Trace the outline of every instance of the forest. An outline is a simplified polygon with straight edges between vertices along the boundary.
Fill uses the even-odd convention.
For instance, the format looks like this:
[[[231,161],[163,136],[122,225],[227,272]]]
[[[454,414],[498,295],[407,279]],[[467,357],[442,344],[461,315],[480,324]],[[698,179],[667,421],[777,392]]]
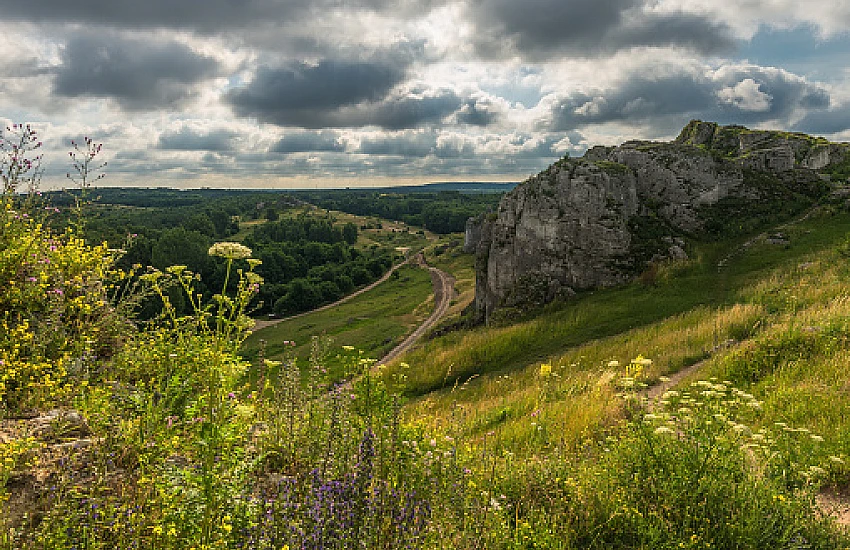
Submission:
[[[501,194],[462,195],[456,191],[396,193],[391,194],[353,190],[332,190],[321,193],[312,192],[250,191],[206,189],[182,190],[163,188],[137,189],[104,187],[81,196],[80,190],[45,193],[46,200],[65,211],[52,222],[60,226],[70,222],[78,203],[84,211],[85,233],[90,243],[107,242],[112,247],[124,250],[118,265],[128,270],[137,265],[164,269],[173,265],[183,265],[201,277],[196,288],[207,298],[220,287],[226,275],[223,262],[206,254],[212,242],[224,240],[238,240],[253,248],[255,258],[263,262],[255,270],[266,281],[260,292],[254,315],[288,316],[331,303],[382,276],[398,258],[397,243],[381,236],[382,223],[372,220],[376,217],[402,221],[409,224],[426,222],[425,226],[437,233],[462,231],[467,218],[493,208]],[[167,291],[172,303],[179,312],[187,313],[190,306],[178,288]],[[141,306],[141,317],[150,317],[163,305],[155,298]],[[341,222],[330,210],[370,217]],[[373,237],[357,244],[362,231],[369,231]]]

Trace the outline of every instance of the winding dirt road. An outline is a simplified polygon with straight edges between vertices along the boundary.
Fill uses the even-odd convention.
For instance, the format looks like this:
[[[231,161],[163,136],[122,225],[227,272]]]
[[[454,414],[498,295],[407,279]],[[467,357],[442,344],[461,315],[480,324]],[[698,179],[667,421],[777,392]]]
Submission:
[[[394,266],[380,278],[372,283],[332,303],[304,312],[284,318],[269,320],[255,320],[255,324],[252,330],[255,332],[268,327],[273,326],[281,322],[302,317],[316,312],[323,311],[340,305],[374,288],[389,279],[393,272],[409,262],[416,257],[410,257]]]
[[[446,272],[433,267],[428,266],[420,253],[416,258],[416,262],[421,266],[429,270],[433,285],[435,306],[431,315],[412,333],[400,344],[393,349],[376,364],[380,365],[391,361],[408,350],[430,329],[447,313],[454,295],[454,278]]]
[[[431,315],[412,333],[402,342],[381,359],[377,364],[383,364],[389,362],[408,350],[447,313],[454,295],[454,278],[449,274],[441,270],[427,265],[423,256],[419,253],[394,266],[378,280],[337,301],[315,309],[285,318],[270,320],[255,320],[254,332],[258,331],[284,321],[294,319],[338,306],[372,289],[389,279],[393,272],[405,264],[414,263],[429,270],[434,291],[434,300],[435,306]]]

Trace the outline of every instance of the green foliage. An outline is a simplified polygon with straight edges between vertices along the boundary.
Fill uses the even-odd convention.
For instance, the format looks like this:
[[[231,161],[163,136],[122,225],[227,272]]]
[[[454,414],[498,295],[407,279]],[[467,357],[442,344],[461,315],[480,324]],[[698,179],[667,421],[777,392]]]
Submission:
[[[328,220],[303,217],[294,219],[286,219],[258,226],[245,238],[245,242],[254,249],[256,257],[263,262],[258,272],[274,284],[263,289],[260,297],[264,305],[259,312],[271,312],[283,316],[304,312],[336,300],[342,296],[343,290],[367,284],[381,276],[392,264],[392,257],[386,249],[359,249],[352,245],[357,241],[358,230],[354,224],[336,225]]]
[[[632,173],[632,170],[627,166],[620,163],[604,160],[597,160],[593,163],[604,171],[611,174],[616,175],[624,175]]]
[[[744,186],[755,194],[751,197],[729,197],[723,198],[713,205],[703,207],[700,212],[705,230],[709,235],[726,238],[748,234],[788,219],[800,214],[826,195],[829,189],[827,185],[818,179],[814,180],[804,179],[800,181],[785,179],[762,172],[744,170]]]
[[[627,387],[623,396],[631,400],[629,422],[592,448],[592,459],[572,464],[552,461],[535,470],[529,491],[518,504],[518,522],[526,524],[532,533],[558,533],[554,540],[528,547],[595,548],[781,548],[799,544],[822,548],[836,547],[840,543],[826,521],[817,517],[812,493],[825,474],[828,460],[816,452],[799,452],[800,447],[810,450],[812,438],[807,431],[756,429],[749,424],[757,417],[762,404],[751,395],[718,381],[700,381],[679,392],[670,391],[645,408],[633,401],[639,398],[633,378],[620,381]]]
[[[654,256],[665,253],[666,249],[663,238],[675,234],[671,227],[658,216],[654,214],[631,217],[628,222],[629,231],[632,239],[629,248],[628,254],[617,262],[618,267],[629,273],[641,273]]]
[[[377,369],[354,345],[368,341],[377,350],[396,329],[380,323],[329,359],[315,340],[307,362],[296,345],[260,352],[252,366],[240,353],[252,322],[245,316],[260,291],[262,265],[242,243],[217,243],[207,250],[212,281],[181,264],[122,278],[107,247],[87,245],[75,231],[55,231],[6,194],[0,212],[0,377],[5,418],[0,415],[0,548],[12,550],[83,548],[217,549],[256,548],[843,548],[850,541],[815,508],[814,495],[821,483],[847,484],[846,354],[850,307],[845,295],[848,268],[839,246],[846,240],[847,215],[823,215],[788,229],[793,245],[781,249],[752,243],[718,275],[717,261],[731,244],[701,245],[687,266],[660,266],[654,287],[631,286],[580,296],[575,303],[512,327],[450,335],[409,356],[418,362]],[[388,318],[425,301],[431,285],[426,272],[411,267],[348,309],[300,319],[326,331]],[[724,376],[694,383],[650,401],[643,400],[646,382],[717,353],[709,367]],[[157,296],[163,311],[138,328],[127,322],[126,286],[112,286],[112,277],[145,285]],[[303,240],[304,257],[359,260],[342,228],[342,241]],[[75,435],[63,416],[37,431],[26,413],[54,407],[80,415],[88,433]],[[327,299],[344,290],[332,269],[314,264],[301,279]],[[616,355],[650,346],[657,363],[638,357],[615,386]],[[416,393],[445,384],[457,386],[405,407],[395,390]],[[383,265],[365,262],[352,269],[346,289],[362,278],[378,275]],[[724,355],[717,344],[731,337],[750,341]],[[315,223],[313,229],[336,240],[336,227]],[[445,402],[445,416],[415,412]],[[271,238],[252,242],[259,249],[280,244]],[[531,364],[529,376],[512,371]]]
[[[767,334],[754,340],[751,345],[744,347],[725,358],[723,362],[723,369],[731,379],[750,384],[760,381],[766,376],[775,373],[778,368],[789,362],[804,362],[818,356],[846,348],[848,343],[848,329],[844,322],[836,325],[814,329],[810,327],[793,327],[778,334]]]
[[[823,170],[823,171],[829,175],[832,182],[839,183],[845,183],[850,180],[850,147],[846,146],[844,148],[844,157],[841,162],[833,164]]]

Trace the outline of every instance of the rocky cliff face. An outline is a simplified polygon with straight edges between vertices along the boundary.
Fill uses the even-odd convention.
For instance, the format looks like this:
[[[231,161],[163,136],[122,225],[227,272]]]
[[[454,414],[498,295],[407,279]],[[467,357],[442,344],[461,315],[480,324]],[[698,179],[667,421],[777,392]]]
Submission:
[[[617,147],[593,147],[580,159],[564,158],[505,195],[495,216],[469,221],[465,248],[477,254],[476,311],[485,320],[498,307],[542,303],[577,290],[608,286],[625,282],[644,269],[649,261],[684,256],[682,236],[698,235],[712,225],[712,207],[781,198],[777,191],[811,197],[823,191],[822,177],[814,172],[850,160],[848,144],[830,144],[824,140],[798,134],[754,131],[741,127],[694,121],[671,143],[631,141]]]

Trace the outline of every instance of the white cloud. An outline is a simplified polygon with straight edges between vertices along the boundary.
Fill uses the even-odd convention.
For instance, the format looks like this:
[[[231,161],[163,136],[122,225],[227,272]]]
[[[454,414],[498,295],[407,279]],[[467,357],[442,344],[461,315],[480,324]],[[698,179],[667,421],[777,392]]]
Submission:
[[[716,93],[721,102],[734,106],[743,111],[760,112],[764,112],[770,109],[772,97],[761,90],[760,84],[756,82],[751,78],[747,78],[732,86],[723,88]]]
[[[692,117],[792,129],[796,124],[846,137],[850,120],[839,116],[850,101],[850,71],[822,85],[814,72],[800,76],[777,60],[774,67],[759,66],[737,56],[729,46],[752,37],[761,28],[789,28],[806,24],[823,40],[850,29],[850,6],[846,1],[736,0],[708,3],[697,0],[457,0],[405,1],[402,6],[388,0],[292,0],[293,10],[287,17],[264,11],[267,0],[246,1],[247,14],[229,22],[215,14],[232,13],[230,0],[213,0],[198,22],[158,0],[139,8],[147,19],[134,22],[117,3],[98,16],[96,1],[83,0],[81,8],[100,24],[83,27],[71,7],[49,10],[55,0],[34,0],[13,6],[14,23],[0,23],[0,114],[15,121],[36,121],[46,143],[47,178],[62,186],[69,139],[90,135],[105,143],[104,153],[110,160],[109,184],[177,182],[186,177],[199,184],[271,185],[311,178],[350,185],[357,178],[386,178],[407,182],[449,178],[522,179],[565,153],[578,154],[591,145],[671,137]],[[70,46],[81,36],[115,56],[121,49],[148,77],[130,91],[117,85],[133,75],[112,66],[117,78],[106,81],[86,56],[71,56]],[[586,43],[563,36],[559,18],[591,36]],[[196,77],[182,82],[177,59],[196,69]],[[616,40],[600,43],[593,30],[616,33]],[[74,79],[74,66],[91,71],[92,79]],[[66,83],[65,96],[56,95],[58,74]],[[374,80],[372,88],[355,78],[359,71]],[[254,83],[254,95],[233,101]],[[817,60],[817,39],[813,37],[811,60]],[[510,30],[509,35],[481,30]]]

